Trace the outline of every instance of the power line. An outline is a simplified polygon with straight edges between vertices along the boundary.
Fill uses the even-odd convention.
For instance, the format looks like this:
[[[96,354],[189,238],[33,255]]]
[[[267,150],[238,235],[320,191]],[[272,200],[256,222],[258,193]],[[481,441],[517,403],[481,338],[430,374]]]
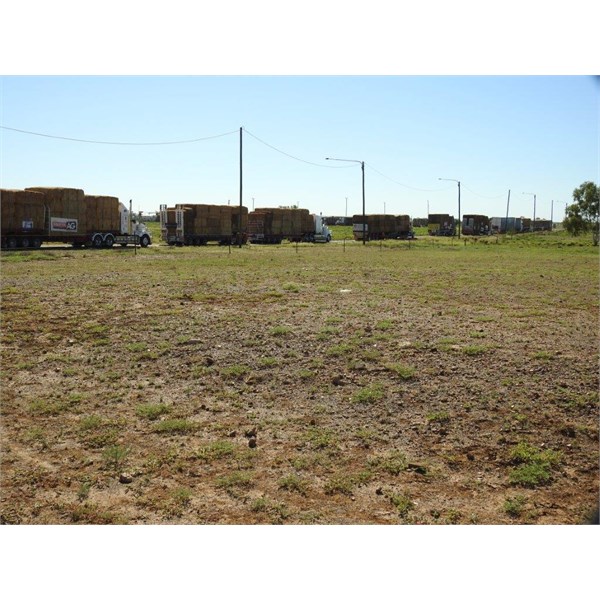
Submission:
[[[206,137],[182,140],[155,142],[115,142],[99,140],[92,140],[75,138],[53,135],[37,132],[28,131],[0,125],[0,128],[25,134],[76,142],[85,143],[111,145],[128,145],[139,146],[164,145],[185,144],[208,140],[230,135],[239,131],[238,129],[224,133]]]
[[[497,196],[492,197],[483,195],[476,192],[469,188],[465,185],[463,183],[462,187],[468,190],[472,193],[483,198],[490,199],[497,199],[503,197],[504,197],[504,193]]]
[[[444,191],[449,189],[455,186],[450,186],[442,188],[436,189],[426,189],[413,187],[402,183],[395,180],[382,173],[370,165],[365,163],[370,169],[377,173],[381,176],[403,187],[414,190],[418,191],[429,192],[435,192]]]
[[[261,139],[244,128],[243,131],[260,142],[272,149],[278,152],[295,160],[318,167],[339,169],[342,168],[352,168],[354,165],[340,166],[323,165],[321,164],[315,163],[296,157],[281,150],[275,147]]]

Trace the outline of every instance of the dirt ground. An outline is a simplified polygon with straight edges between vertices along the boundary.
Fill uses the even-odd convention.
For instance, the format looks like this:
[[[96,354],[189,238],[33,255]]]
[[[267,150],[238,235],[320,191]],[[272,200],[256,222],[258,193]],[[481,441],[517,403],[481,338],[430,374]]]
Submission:
[[[598,504],[599,474],[598,415],[598,254],[590,248],[496,246],[480,244],[438,247],[417,242],[374,245],[224,248],[173,248],[154,246],[135,255],[130,250],[82,251],[58,250],[2,254],[2,436],[0,520],[8,524],[124,523],[239,524],[573,524],[585,522]]]

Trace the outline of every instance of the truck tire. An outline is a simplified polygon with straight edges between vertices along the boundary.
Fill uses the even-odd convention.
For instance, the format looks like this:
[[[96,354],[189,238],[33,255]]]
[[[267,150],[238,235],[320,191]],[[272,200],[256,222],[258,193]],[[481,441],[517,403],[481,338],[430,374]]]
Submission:
[[[7,241],[7,247],[10,249],[15,249],[17,246],[17,239],[13,237],[9,237]]]
[[[25,237],[26,238],[22,238],[21,243],[22,244],[20,244],[23,249],[28,249],[30,245],[30,241],[29,239]]]
[[[140,240],[140,246],[143,248],[145,248],[149,246],[150,244],[150,240],[148,236],[147,235],[143,235]]]
[[[107,234],[104,239],[104,246],[107,248],[112,248],[114,244],[115,239],[113,235],[111,234]]]
[[[98,249],[102,247],[103,243],[102,236],[99,234],[97,234],[93,236],[92,241],[92,247],[96,249]]]
[[[39,237],[35,237],[32,241],[32,247],[36,249],[39,249],[41,246],[42,242],[40,238]]]

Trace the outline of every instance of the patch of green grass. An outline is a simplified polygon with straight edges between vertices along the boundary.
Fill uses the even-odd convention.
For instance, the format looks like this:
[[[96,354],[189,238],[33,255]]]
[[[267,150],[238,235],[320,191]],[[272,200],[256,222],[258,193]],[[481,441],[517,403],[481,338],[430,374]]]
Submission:
[[[358,485],[366,483],[373,477],[370,471],[362,471],[354,474],[344,472],[335,474],[325,483],[324,490],[326,494],[338,494],[351,495],[354,488]]]
[[[236,365],[233,365],[229,367],[222,368],[220,372],[222,377],[226,379],[240,379],[247,375],[251,370],[248,366],[240,364]]]
[[[282,285],[282,289],[289,292],[297,293],[300,291],[300,287],[297,283],[289,282]]]
[[[285,476],[279,480],[279,488],[287,491],[299,493],[301,495],[306,495],[308,485],[306,480],[302,478],[295,474],[292,474]]]
[[[429,422],[444,423],[448,423],[450,420],[450,414],[445,411],[439,411],[437,412],[430,413],[425,417]]]
[[[385,365],[386,369],[396,374],[402,379],[406,380],[411,379],[415,376],[416,370],[415,368],[410,366],[404,365],[397,363],[389,363]]]
[[[561,453],[553,450],[540,450],[524,442],[520,442],[510,453],[510,458],[511,462],[517,465],[509,472],[509,480],[511,484],[531,488],[548,483],[552,478],[552,470],[560,461],[561,457]]]
[[[229,490],[236,488],[248,488],[252,486],[252,474],[246,471],[233,471],[231,474],[217,478],[216,483],[217,487],[223,488]]]
[[[302,379],[306,380],[314,378],[316,374],[312,371],[305,369],[303,369],[298,372],[299,377]]]
[[[191,431],[195,428],[195,424],[189,420],[183,419],[167,419],[155,424],[152,430],[158,433],[174,434],[187,433]]]
[[[126,349],[130,352],[135,353],[142,353],[148,350],[147,344],[144,342],[134,342],[126,345]]]
[[[315,427],[311,428],[305,433],[304,438],[314,449],[322,449],[334,447],[337,442],[337,436],[333,431],[321,428]]]
[[[485,346],[477,345],[467,345],[462,348],[463,353],[469,356],[481,355],[487,352],[489,348]]]
[[[210,462],[234,455],[236,451],[236,446],[231,441],[225,440],[217,440],[219,441],[212,442],[203,446],[199,447],[195,454],[198,459],[205,462]]]
[[[406,456],[402,451],[396,450],[384,455],[373,457],[369,460],[369,466],[376,469],[390,474],[396,476],[405,471],[408,465],[408,461]]]
[[[540,352],[536,352],[533,356],[534,359],[545,360],[550,360],[554,358],[554,356],[551,352],[547,351],[538,351]]]
[[[354,393],[351,400],[353,403],[366,404],[370,404],[375,402],[384,398],[385,393],[383,388],[381,384],[374,384],[371,386],[365,387],[361,389]]]
[[[280,325],[274,327],[269,331],[270,335],[278,337],[281,337],[289,335],[292,331],[291,327]]]
[[[150,420],[155,420],[162,415],[167,413],[171,410],[169,406],[161,403],[156,403],[154,404],[150,403],[146,404],[140,405],[136,407],[136,414],[141,417],[146,418]]]
[[[330,356],[341,356],[349,353],[354,350],[354,346],[350,344],[346,343],[341,344],[333,345],[326,350],[326,354]]]
[[[382,331],[385,331],[391,328],[393,325],[392,321],[388,320],[383,320],[376,323],[375,328]]]
[[[262,357],[259,362],[261,366],[266,367],[273,367],[277,365],[278,363],[278,359],[273,357]]]

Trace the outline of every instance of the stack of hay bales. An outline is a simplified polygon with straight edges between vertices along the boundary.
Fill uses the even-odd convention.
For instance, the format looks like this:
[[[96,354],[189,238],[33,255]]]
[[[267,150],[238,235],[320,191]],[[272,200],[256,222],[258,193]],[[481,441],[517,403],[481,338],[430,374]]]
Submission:
[[[2,189],[0,192],[0,220],[2,233],[40,233],[44,231],[45,223],[45,217],[44,194],[39,192],[24,190],[14,190]]]
[[[45,195],[45,203],[49,210],[50,224],[50,232],[59,232],[63,235],[80,235],[87,232],[87,214],[84,190],[72,188],[46,187],[30,187],[25,190],[41,192]],[[68,226],[64,226],[68,220]]]
[[[244,206],[241,207],[241,228],[240,225],[240,221],[239,217],[240,213],[240,206],[227,207],[231,209],[231,215],[232,233],[245,233],[248,228],[248,208]]]
[[[395,217],[396,225],[396,233],[400,234],[404,234],[410,231],[410,215],[399,215]]]
[[[86,224],[88,233],[99,232],[105,232],[120,233],[120,225],[119,200],[115,197],[105,196],[85,195],[84,197],[86,204],[87,223]]]

